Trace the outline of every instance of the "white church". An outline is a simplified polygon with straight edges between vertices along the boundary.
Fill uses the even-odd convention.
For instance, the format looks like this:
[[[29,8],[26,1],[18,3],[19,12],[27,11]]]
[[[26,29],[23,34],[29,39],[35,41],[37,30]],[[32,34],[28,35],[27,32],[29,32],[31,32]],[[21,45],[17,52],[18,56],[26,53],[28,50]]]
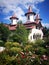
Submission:
[[[25,13],[26,19],[27,17],[27,21],[23,24],[26,28],[26,29],[30,31],[28,37],[28,41],[30,42],[34,41],[38,39],[43,39],[43,32],[42,31],[43,27],[41,23],[41,19],[42,20],[39,16],[39,15],[32,11],[31,5],[30,7],[29,5],[28,11],[29,12]],[[4,24],[9,28],[9,30],[13,31],[16,30],[17,26],[17,23],[19,20],[14,14],[11,18],[10,16],[11,24],[6,24],[8,25]],[[4,47],[0,47],[0,52],[2,52],[5,48]]]
[[[29,6],[27,14],[26,12],[25,15],[27,19],[27,21],[23,24],[26,28],[26,29],[30,31],[28,36],[28,40],[31,42],[38,39],[43,39],[43,34],[42,30],[43,26],[42,27],[41,20],[42,20],[39,15],[40,14],[36,14],[36,13],[32,11],[32,7],[30,6]],[[9,26],[8,24],[9,30],[14,31],[12,30],[16,30],[17,26],[18,18],[14,15],[10,17],[11,23]]]

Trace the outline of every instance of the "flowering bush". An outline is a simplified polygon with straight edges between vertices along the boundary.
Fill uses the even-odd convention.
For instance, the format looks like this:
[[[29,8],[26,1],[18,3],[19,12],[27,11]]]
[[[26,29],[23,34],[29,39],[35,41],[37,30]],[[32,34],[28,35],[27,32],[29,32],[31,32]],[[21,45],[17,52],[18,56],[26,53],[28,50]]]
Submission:
[[[49,56],[47,54],[46,56],[47,49],[48,48],[46,48],[43,46],[41,46],[45,43],[41,44],[38,43],[40,42],[36,43],[29,43],[24,46],[16,42],[6,42],[5,45],[5,50],[1,53],[0,54],[0,65],[49,65]]]

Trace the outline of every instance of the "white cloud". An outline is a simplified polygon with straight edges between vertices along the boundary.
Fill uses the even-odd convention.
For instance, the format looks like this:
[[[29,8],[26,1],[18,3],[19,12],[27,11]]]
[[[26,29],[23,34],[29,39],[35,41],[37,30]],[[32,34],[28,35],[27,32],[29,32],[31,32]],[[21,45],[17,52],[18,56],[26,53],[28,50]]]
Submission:
[[[6,16],[8,17],[4,18],[5,20],[9,20],[11,16]]]
[[[42,23],[43,26],[49,28],[49,23]]]
[[[5,7],[3,9],[3,13],[7,14],[11,11],[13,11],[13,13],[17,13],[16,14],[21,20],[23,17],[23,20],[26,19],[24,15],[24,18],[22,15],[26,14],[25,13],[21,7],[20,8],[21,4],[23,6],[25,6],[25,8],[28,8],[28,5],[30,5],[34,8],[32,9],[35,9],[38,14],[39,10],[40,9],[36,8],[35,4],[37,4],[43,2],[45,0],[0,0],[0,7]],[[19,7],[19,5],[20,5],[20,6]],[[7,18],[8,18],[8,17],[7,16]]]
[[[24,11],[20,7],[17,7],[17,9],[15,9],[15,11],[13,12],[13,16],[15,13],[16,17],[18,17],[19,18],[19,20],[23,20],[24,21],[26,19],[24,15]],[[11,16],[7,16],[6,18],[3,19],[10,19]],[[13,9],[14,10],[14,9]],[[23,15],[23,16],[22,16]]]

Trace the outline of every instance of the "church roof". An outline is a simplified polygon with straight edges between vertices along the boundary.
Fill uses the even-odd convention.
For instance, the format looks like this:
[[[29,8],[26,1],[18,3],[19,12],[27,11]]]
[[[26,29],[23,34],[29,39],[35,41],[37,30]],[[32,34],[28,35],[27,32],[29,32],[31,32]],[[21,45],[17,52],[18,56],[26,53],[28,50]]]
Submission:
[[[36,16],[36,17],[35,21],[40,20],[42,20],[39,15],[38,13]]]
[[[8,28],[9,26],[9,30],[12,30],[10,31],[15,30],[16,30],[17,26],[18,25],[9,25]]]
[[[12,19],[17,19],[18,21],[18,19],[15,14],[9,18]]]
[[[31,29],[38,24],[35,23],[37,22],[28,22],[30,23],[25,23],[24,25],[27,29]]]
[[[32,12],[32,10],[31,6],[29,6],[28,11],[29,12],[25,13],[25,16],[29,14],[32,14],[36,15],[36,13],[34,12]]]

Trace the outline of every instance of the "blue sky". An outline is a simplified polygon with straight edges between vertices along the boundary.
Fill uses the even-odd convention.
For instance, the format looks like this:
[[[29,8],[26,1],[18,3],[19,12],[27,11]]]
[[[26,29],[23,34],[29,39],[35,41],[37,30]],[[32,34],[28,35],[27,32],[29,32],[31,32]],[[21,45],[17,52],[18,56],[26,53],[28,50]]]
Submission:
[[[26,17],[24,15],[27,11],[28,7],[31,5],[32,6],[32,10],[39,14],[40,14],[40,16],[43,20],[42,19],[42,24],[47,27],[49,27],[49,0],[0,0],[0,22],[8,23],[9,24],[11,22],[9,18],[14,14],[20,19],[18,20],[22,20],[24,23],[26,21]]]

